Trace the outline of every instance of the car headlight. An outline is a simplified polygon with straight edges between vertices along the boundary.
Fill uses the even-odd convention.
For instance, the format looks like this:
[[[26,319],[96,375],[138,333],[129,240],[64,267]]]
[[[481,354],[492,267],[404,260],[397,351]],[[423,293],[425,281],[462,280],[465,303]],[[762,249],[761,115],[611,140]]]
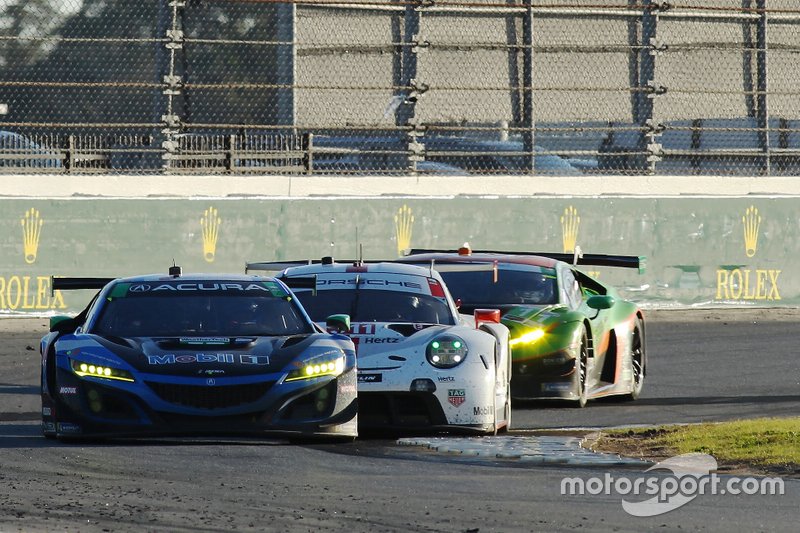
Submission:
[[[316,357],[303,362],[300,367],[290,371],[284,381],[291,381],[316,378],[327,375],[333,376],[337,376],[343,373],[345,366],[345,356],[342,354],[336,356],[328,354],[322,356]]]
[[[467,355],[467,348],[465,342],[456,336],[449,335],[439,337],[431,341],[428,345],[426,351],[426,356],[429,363],[438,368],[451,368],[456,366],[463,362]]]
[[[81,377],[92,377],[131,382],[135,381],[132,374],[128,371],[112,367],[93,364],[73,359],[70,359],[71,368],[75,374]]]
[[[527,332],[522,335],[511,340],[509,344],[512,346],[519,344],[532,344],[544,337],[545,333],[543,329],[539,328]]]

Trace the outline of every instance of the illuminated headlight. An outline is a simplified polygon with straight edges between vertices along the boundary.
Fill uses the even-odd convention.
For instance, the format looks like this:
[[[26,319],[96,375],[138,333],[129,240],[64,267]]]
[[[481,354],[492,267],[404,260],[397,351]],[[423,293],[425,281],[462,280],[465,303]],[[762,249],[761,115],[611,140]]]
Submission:
[[[463,340],[454,336],[443,336],[432,341],[427,345],[426,355],[428,362],[432,365],[439,368],[451,368],[456,366],[463,362],[467,355],[467,347]]]
[[[513,346],[519,344],[531,344],[536,342],[542,338],[545,334],[544,330],[540,328],[537,328],[526,333],[518,337],[511,340],[509,345]]]
[[[305,361],[300,367],[289,372],[285,381],[291,381],[316,378],[327,375],[333,376],[337,376],[343,373],[345,366],[345,356],[341,355],[334,357],[330,355],[325,355]]]
[[[73,372],[80,377],[93,377],[131,382],[135,381],[132,375],[129,371],[107,366],[96,365],[72,359],[70,361]]]

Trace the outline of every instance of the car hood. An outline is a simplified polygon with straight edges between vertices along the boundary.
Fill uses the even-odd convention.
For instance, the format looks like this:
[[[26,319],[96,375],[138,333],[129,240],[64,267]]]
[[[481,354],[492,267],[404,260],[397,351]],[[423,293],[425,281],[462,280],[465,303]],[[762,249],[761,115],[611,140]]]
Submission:
[[[359,370],[395,368],[400,366],[411,358],[424,357],[427,343],[444,331],[458,327],[428,324],[398,323],[363,322],[351,324],[351,331],[350,336],[356,346]]]
[[[512,330],[519,328],[521,326],[546,326],[555,321],[561,321],[569,311],[567,307],[563,305],[558,304],[556,305],[518,305],[502,309],[502,313],[501,322]]]
[[[216,375],[230,377],[279,372],[323,336],[319,334],[282,337],[199,338],[110,338],[91,336],[93,342],[109,351],[139,372],[178,376]],[[93,352],[91,343],[84,343],[83,350]],[[76,356],[82,350],[74,348],[69,355]]]

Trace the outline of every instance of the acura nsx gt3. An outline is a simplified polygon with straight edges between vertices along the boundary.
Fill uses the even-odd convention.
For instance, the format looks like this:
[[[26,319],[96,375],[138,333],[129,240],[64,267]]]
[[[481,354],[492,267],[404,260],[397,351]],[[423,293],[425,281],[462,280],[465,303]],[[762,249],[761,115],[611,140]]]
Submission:
[[[101,289],[86,309],[75,317],[52,317],[51,332],[41,340],[41,387],[43,432],[46,437],[73,438],[279,433],[291,437],[321,437],[351,440],[357,435],[356,361],[353,343],[347,336],[327,333],[310,319],[286,284],[268,277],[233,275],[183,275],[173,268],[169,276],[153,275],[114,279],[82,278],[54,278],[54,289]]]

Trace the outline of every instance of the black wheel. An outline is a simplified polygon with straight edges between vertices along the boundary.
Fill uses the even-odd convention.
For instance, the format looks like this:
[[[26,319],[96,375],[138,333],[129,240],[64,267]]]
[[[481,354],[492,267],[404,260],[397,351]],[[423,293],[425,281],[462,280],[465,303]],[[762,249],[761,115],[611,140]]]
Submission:
[[[643,386],[645,374],[645,347],[642,324],[640,320],[637,319],[632,338],[631,351],[632,381],[633,380],[631,392],[623,397],[625,400],[632,401],[637,400],[640,396]]]
[[[573,402],[573,407],[582,408],[586,406],[588,400],[587,385],[588,346],[588,336],[584,327],[582,334],[581,342],[579,350],[575,393],[578,399]]]

